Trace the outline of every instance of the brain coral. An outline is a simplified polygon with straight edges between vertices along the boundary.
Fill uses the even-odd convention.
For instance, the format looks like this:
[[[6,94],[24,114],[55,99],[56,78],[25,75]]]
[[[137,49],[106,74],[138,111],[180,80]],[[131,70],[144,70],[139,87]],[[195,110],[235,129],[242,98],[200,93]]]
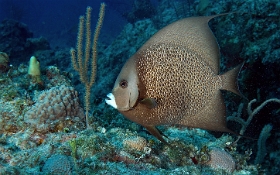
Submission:
[[[73,87],[68,87],[64,85],[60,85],[62,86],[55,87],[43,92],[38,96],[37,101],[31,108],[29,111],[27,111],[24,117],[25,122],[30,124],[30,126],[36,129],[36,131],[44,133],[45,132],[55,132],[65,129],[63,128],[68,128],[71,130],[76,129],[80,129],[84,128],[85,121],[84,110],[80,107],[78,95],[77,91],[75,91]]]
[[[42,170],[44,174],[53,175],[70,175],[72,171],[73,163],[73,161],[71,161],[71,157],[70,157],[63,155],[54,155],[49,158],[48,159],[45,163],[42,169]]]
[[[136,137],[131,137],[124,139],[123,143],[124,147],[135,150],[139,151],[143,151],[145,148],[146,146],[147,148],[147,142],[145,138],[138,136]]]
[[[231,173],[235,170],[235,162],[232,156],[224,150],[221,150],[223,149],[212,147],[209,153],[210,155],[210,159],[206,164],[215,169],[222,169],[228,172],[232,172]]]

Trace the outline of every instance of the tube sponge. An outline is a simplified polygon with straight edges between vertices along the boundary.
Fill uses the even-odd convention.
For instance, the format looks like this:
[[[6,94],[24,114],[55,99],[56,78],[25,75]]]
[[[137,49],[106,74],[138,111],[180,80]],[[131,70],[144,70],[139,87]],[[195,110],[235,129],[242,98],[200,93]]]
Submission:
[[[41,75],[40,68],[40,64],[36,57],[34,56],[33,56],[30,58],[28,70],[28,74],[32,76],[36,76]]]
[[[33,56],[30,58],[28,70],[28,74],[31,76],[35,83],[43,84],[41,83],[43,83],[40,76],[41,76],[40,65],[40,63],[35,56]]]
[[[257,155],[254,162],[256,164],[261,164],[263,161],[267,153],[266,147],[265,142],[266,144],[266,141],[270,135],[270,131],[272,130],[272,125],[270,124],[268,124],[264,126],[260,134],[258,141],[258,150]]]

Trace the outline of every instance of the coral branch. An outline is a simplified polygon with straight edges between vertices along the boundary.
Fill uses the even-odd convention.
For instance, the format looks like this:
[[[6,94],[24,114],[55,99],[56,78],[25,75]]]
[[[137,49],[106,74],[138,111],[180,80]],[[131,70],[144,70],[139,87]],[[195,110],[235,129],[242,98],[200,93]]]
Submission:
[[[91,91],[90,91],[92,86],[95,82],[96,72],[97,47],[97,43],[100,32],[102,25],[105,13],[105,4],[101,2],[99,17],[98,21],[96,25],[92,46],[92,51],[91,48],[91,27],[90,29],[91,23],[91,13],[92,9],[91,7],[87,7],[86,16],[86,20],[84,16],[81,16],[79,20],[79,28],[77,38],[77,45],[76,47],[77,51],[73,48],[72,47],[70,51],[71,55],[71,59],[73,67],[79,74],[80,76],[80,80],[85,86],[85,92],[84,103],[86,111],[86,124],[88,129],[89,127],[88,115],[90,108],[90,97]],[[88,75],[88,70],[89,64],[91,61],[91,69],[89,77]],[[85,46],[84,46],[83,45],[84,37],[85,37],[86,40],[85,42]],[[90,52],[92,52],[92,56],[90,58]],[[85,48],[83,53],[83,47]],[[86,32],[85,36],[84,35],[84,32]]]

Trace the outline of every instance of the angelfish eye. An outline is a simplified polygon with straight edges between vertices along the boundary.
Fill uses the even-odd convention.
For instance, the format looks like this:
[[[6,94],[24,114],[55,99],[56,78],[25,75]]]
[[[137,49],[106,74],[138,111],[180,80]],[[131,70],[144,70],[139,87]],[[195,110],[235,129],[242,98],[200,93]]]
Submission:
[[[122,88],[126,88],[128,86],[128,82],[125,80],[121,80],[119,84]]]

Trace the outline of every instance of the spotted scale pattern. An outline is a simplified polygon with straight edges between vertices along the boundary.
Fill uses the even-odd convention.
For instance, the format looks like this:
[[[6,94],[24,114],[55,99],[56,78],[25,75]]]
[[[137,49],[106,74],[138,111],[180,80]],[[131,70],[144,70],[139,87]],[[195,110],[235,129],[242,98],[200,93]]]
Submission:
[[[137,60],[137,64],[138,76],[146,89],[146,98],[155,98],[157,102],[158,106],[144,115],[150,115],[145,117],[147,125],[155,121],[160,122],[156,124],[178,124],[178,121],[184,118],[194,116],[205,107],[212,97],[215,91],[217,91],[222,85],[220,78],[215,74],[199,54],[180,45],[172,44],[161,43],[152,45],[144,51],[141,51]]]

